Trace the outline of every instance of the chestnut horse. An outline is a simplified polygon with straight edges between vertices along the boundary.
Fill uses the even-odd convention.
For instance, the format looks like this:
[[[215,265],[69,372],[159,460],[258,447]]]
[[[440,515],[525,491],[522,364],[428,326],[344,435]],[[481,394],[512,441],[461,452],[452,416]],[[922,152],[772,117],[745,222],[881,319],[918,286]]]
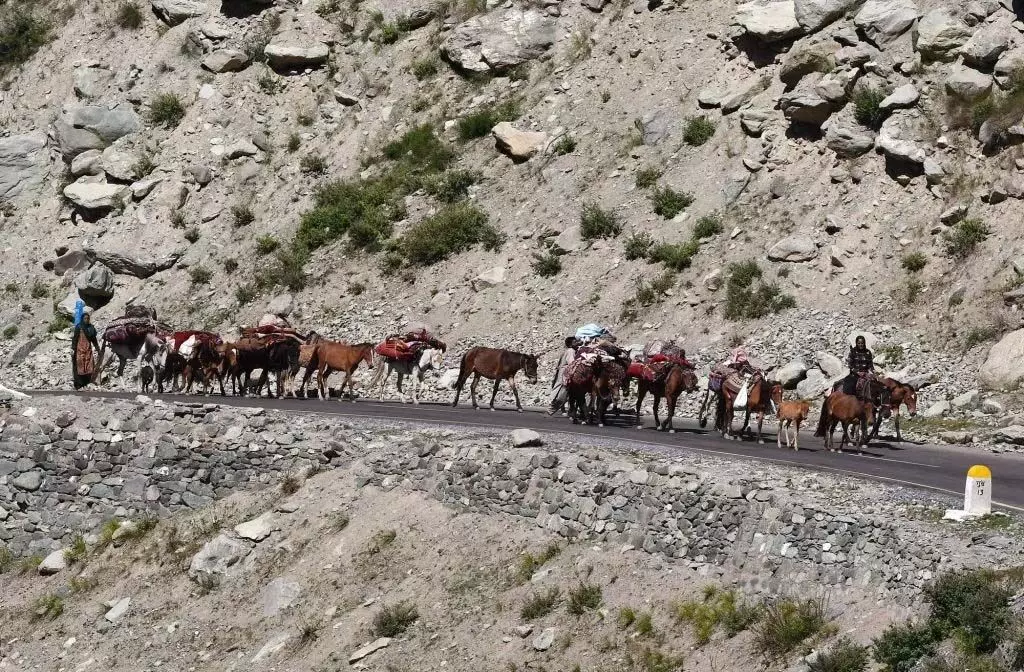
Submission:
[[[859,434],[857,440],[858,453],[863,455],[863,447],[867,444],[868,428],[874,421],[874,405],[870,402],[863,401],[854,395],[849,395],[839,391],[835,391],[828,395],[823,403],[818,426],[815,436],[824,437],[825,441],[825,447],[830,451],[835,452],[833,434],[837,425],[842,425],[843,435],[838,452],[842,452],[847,442],[854,441],[850,437],[850,427],[855,424],[859,425]]]
[[[882,384],[886,386],[889,392],[887,403],[884,403],[878,414],[876,415],[869,441],[876,437],[883,419],[887,414],[883,411],[888,411],[893,416],[896,430],[896,441],[902,442],[900,430],[900,407],[906,405],[910,417],[916,416],[917,410],[917,397],[916,390],[910,385],[902,383],[891,378],[886,377],[881,379]]]
[[[759,444],[763,444],[762,430],[764,417],[768,413],[774,413],[782,399],[782,385],[776,381],[770,381],[764,378],[763,374],[758,373],[748,381],[747,402],[745,412],[745,420],[740,435],[748,428],[752,413],[757,412],[758,425],[757,438]],[[738,438],[733,436],[732,427],[734,416],[734,404],[738,391],[732,392],[723,381],[718,403],[718,422],[717,427],[721,432],[724,439]]]
[[[345,377],[339,389],[339,401],[344,395],[345,386],[348,385],[351,398],[355,402],[354,381],[354,374],[361,362],[365,362],[369,368],[373,368],[373,343],[362,343],[353,345],[320,339],[315,345],[305,374],[303,386],[308,379],[315,365],[318,375],[318,390],[320,400],[328,399],[327,379],[334,371],[341,371]]]
[[[469,376],[473,375],[470,391],[473,409],[478,409],[476,390],[479,380],[482,377],[495,381],[489,406],[492,411],[501,380],[507,380],[514,394],[517,410],[522,413],[523,409],[521,404],[515,379],[516,374],[522,369],[529,383],[536,384],[538,377],[538,361],[536,356],[500,349],[485,347],[474,347],[465,353],[461,360],[459,374],[455,387],[455,397],[452,403],[453,407],[457,406],[463,388]]]
[[[777,435],[777,445],[781,450],[782,444],[782,438],[784,433],[787,448],[791,446],[790,429],[795,425],[794,437],[792,444],[794,450],[799,451],[799,433],[801,425],[808,417],[810,408],[809,402],[805,400],[781,401],[777,413],[779,424]]]
[[[668,430],[671,434],[675,432],[672,423],[678,399],[682,392],[692,393],[697,390],[698,382],[693,370],[671,363],[668,374],[649,382],[642,377],[638,378],[638,397],[636,406],[637,424],[638,428],[642,427],[641,414],[641,405],[648,391],[654,396],[654,410],[655,428],[660,431]],[[666,397],[666,410],[668,415],[664,422],[659,421],[658,409],[662,397]]]

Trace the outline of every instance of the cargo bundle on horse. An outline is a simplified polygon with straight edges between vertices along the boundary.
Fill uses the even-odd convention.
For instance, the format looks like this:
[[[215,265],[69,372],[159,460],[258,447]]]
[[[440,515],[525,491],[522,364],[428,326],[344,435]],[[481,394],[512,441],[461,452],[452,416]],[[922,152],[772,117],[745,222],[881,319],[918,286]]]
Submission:
[[[608,407],[612,405],[626,378],[626,369],[628,365],[622,358],[624,353],[621,349],[611,353],[607,347],[587,346],[579,349],[577,358],[566,368],[564,384],[568,393],[569,414],[574,424],[595,422],[599,426],[605,426]]]
[[[507,380],[512,390],[518,411],[523,412],[515,379],[516,374],[522,370],[530,384],[536,384],[538,377],[538,361],[536,356],[500,349],[485,347],[474,347],[465,353],[461,359],[459,375],[455,387],[455,397],[452,403],[453,407],[457,406],[463,388],[470,375],[474,375],[470,388],[470,392],[473,409],[478,408],[476,390],[479,379],[483,377],[495,381],[489,406],[492,411],[501,380]]]
[[[197,375],[203,380],[204,393],[208,393],[209,385],[209,372],[214,370],[222,355],[217,349],[223,344],[223,339],[215,332],[188,330],[174,332],[166,340],[168,347],[168,361],[164,377],[172,382],[172,389],[190,391]],[[223,383],[221,378],[221,394],[224,395]]]
[[[122,377],[128,361],[143,358],[152,361],[160,371],[155,371],[157,376],[161,374],[166,354],[160,351],[167,349],[161,336],[173,332],[169,326],[157,320],[155,310],[140,306],[129,306],[124,316],[112,320],[103,331],[96,375],[106,366],[105,354],[108,347],[119,362],[116,375]]]
[[[752,414],[756,413],[758,422],[757,441],[763,443],[762,431],[765,414],[775,412],[782,399],[782,385],[776,381],[769,380],[765,373],[751,362],[742,348],[737,348],[726,362],[715,367],[709,375],[708,389],[701,407],[699,418],[702,427],[706,425],[706,415],[711,400],[715,404],[716,416],[715,428],[727,439],[739,438],[733,433],[732,427],[736,408],[744,410],[744,423],[739,434],[747,431]]]
[[[419,404],[417,383],[422,384],[425,372],[432,369],[436,370],[441,367],[446,346],[443,342],[435,338],[425,328],[407,333],[403,336],[395,335],[390,336],[373,348],[377,357],[374,365],[380,365],[371,383],[371,387],[380,384],[379,398],[383,400],[386,383],[392,372],[397,373],[397,389],[402,402],[407,402],[402,385],[405,376],[409,376],[412,382],[412,400],[414,404]]]
[[[269,374],[274,373],[276,377],[276,396],[281,396],[290,385],[290,374],[298,370],[299,350],[305,339],[293,329],[283,329],[269,326],[252,328],[243,330],[243,337],[230,344],[229,356],[231,360],[230,373],[234,390],[237,384],[240,388],[243,396],[248,392],[253,371],[262,370],[261,375],[256,384],[254,392],[258,397],[262,392],[263,386],[269,384]],[[268,387],[268,394],[275,395]]]

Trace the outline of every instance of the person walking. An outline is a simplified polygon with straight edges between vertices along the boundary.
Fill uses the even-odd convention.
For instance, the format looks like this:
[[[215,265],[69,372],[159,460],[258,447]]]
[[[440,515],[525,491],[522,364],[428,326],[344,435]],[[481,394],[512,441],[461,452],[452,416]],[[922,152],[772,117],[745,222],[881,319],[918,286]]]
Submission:
[[[568,391],[565,386],[565,376],[567,368],[575,360],[578,343],[575,337],[571,336],[565,339],[565,348],[555,369],[555,373],[551,382],[552,398],[548,415],[554,415],[563,409],[568,399]]]
[[[72,351],[72,368],[74,389],[78,390],[91,383],[97,367],[95,359],[95,352],[98,351],[97,332],[91,321],[90,315],[76,307],[76,317],[78,317],[71,341]]]

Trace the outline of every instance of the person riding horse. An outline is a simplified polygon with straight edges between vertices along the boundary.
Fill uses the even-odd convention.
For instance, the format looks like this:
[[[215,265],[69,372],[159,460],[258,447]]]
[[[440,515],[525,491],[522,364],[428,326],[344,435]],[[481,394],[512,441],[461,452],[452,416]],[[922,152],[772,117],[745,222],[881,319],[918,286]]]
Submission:
[[[849,373],[843,381],[843,389],[844,393],[861,397],[864,401],[871,401],[871,385],[875,378],[873,354],[866,346],[865,337],[858,335],[855,340],[855,345],[850,349],[847,362],[849,369]]]

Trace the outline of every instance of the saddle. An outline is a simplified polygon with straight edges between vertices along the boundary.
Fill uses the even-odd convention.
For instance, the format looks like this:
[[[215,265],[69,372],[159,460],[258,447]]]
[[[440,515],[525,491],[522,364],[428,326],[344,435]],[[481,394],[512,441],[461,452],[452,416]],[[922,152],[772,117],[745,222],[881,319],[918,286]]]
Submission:
[[[652,360],[644,361],[635,361],[630,363],[627,368],[626,373],[628,377],[641,379],[649,383],[655,383],[664,381],[667,377],[672,367],[675,362],[664,359],[657,361]]]
[[[172,332],[169,326],[158,322],[149,316],[142,317],[125,316],[112,320],[103,331],[103,340],[116,344],[137,342],[144,338],[151,333],[157,334]]]
[[[420,345],[414,348],[414,344],[408,343],[401,338],[393,336],[387,338],[382,342],[375,346],[374,351],[379,355],[388,359],[403,361],[409,361],[415,358],[425,345]]]

